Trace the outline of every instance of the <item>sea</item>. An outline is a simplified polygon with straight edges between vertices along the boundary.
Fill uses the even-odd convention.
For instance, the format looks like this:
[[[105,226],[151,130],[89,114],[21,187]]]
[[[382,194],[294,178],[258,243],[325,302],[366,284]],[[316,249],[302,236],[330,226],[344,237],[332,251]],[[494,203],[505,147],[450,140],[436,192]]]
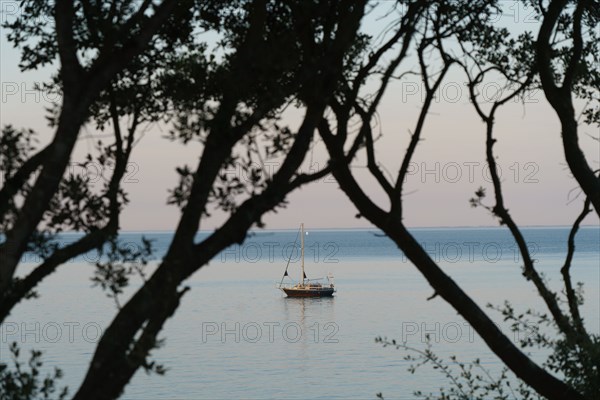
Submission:
[[[164,376],[138,371],[124,392],[123,399],[376,399],[379,392],[386,399],[413,399],[415,390],[434,394],[451,383],[441,371],[425,364],[412,374],[410,357],[429,349],[448,365],[456,369],[451,358],[467,363],[479,359],[482,368],[493,377],[499,376],[503,366],[464,319],[439,297],[430,298],[434,290],[392,241],[374,229],[308,229],[305,235],[305,269],[308,279],[333,277],[337,291],[333,298],[307,299],[286,298],[276,285],[301,278],[299,232],[295,230],[260,230],[251,232],[242,245],[234,245],[222,252],[184,283],[189,289],[177,311],[159,335],[163,345],[152,352],[151,359],[166,369]],[[17,341],[24,362],[30,349],[42,351],[43,374],[57,367],[64,371],[58,386],[67,386],[72,395],[83,379],[97,342],[117,310],[117,302],[92,281],[96,263],[106,260],[95,251],[66,262],[37,288],[39,297],[21,302],[0,328],[0,360],[11,363],[8,345]],[[533,285],[522,276],[522,257],[506,228],[414,228],[411,232],[437,263],[479,304],[515,343],[532,333],[526,327],[513,331],[500,312],[490,307],[502,307],[507,300],[518,313],[530,309],[547,312]],[[572,270],[573,281],[582,283],[585,302],[580,309],[589,332],[600,334],[600,227],[587,225],[578,231]],[[551,288],[559,293],[564,289],[560,271],[565,259],[569,227],[529,227],[522,230],[536,266]],[[144,238],[151,241],[154,251],[144,273],[150,274],[167,250],[173,234],[164,232],[130,232],[119,235],[121,243],[135,251]],[[121,305],[143,282],[137,272],[118,299]],[[40,261],[36,255],[26,253],[18,272],[23,276]],[[537,363],[543,363],[548,355],[545,349],[525,349]],[[62,233],[58,239],[63,245],[78,239],[79,233]],[[378,336],[403,345],[399,348],[375,342]],[[198,242],[211,233],[200,232]]]

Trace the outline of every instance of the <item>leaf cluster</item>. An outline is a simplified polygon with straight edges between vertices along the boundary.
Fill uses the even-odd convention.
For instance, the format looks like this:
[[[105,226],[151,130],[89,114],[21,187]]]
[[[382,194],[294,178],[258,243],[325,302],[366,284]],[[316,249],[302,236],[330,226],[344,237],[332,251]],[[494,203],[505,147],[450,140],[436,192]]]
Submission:
[[[13,363],[12,369],[7,363],[0,361],[0,391],[3,400],[46,400],[55,399],[60,400],[65,399],[68,393],[66,386],[61,389],[57,387],[58,382],[63,376],[61,369],[55,368],[53,372],[43,377],[41,375],[42,360],[40,351],[32,350],[30,357],[26,365],[19,360],[20,356],[20,349],[15,341],[9,345],[9,350]]]
[[[600,336],[590,333],[591,346],[583,346],[579,343],[567,339],[562,335],[556,335],[554,328],[556,328],[554,320],[545,313],[541,313],[531,308],[527,309],[523,312],[517,312],[510,302],[506,301],[500,308],[488,303],[488,307],[501,313],[504,320],[509,322],[512,331],[518,333],[520,346],[524,348],[547,349],[550,353],[543,366],[554,372],[563,375],[566,382],[579,391],[587,398],[594,398],[600,391],[600,387],[598,365],[600,361]],[[579,286],[578,301],[582,303],[581,286]]]
[[[125,243],[114,236],[103,247],[98,250],[100,261],[96,262],[96,267],[92,278],[93,286],[99,286],[105,291],[108,297],[113,299],[118,307],[120,308],[119,296],[128,285],[132,276],[137,275],[144,281],[146,277],[145,272],[145,268],[153,256],[153,248],[152,241],[142,236],[141,243]]]
[[[405,351],[404,360],[411,363],[408,370],[413,375],[420,368],[427,365],[442,374],[450,385],[449,387],[440,386],[438,393],[417,391],[413,392],[414,397],[426,400],[485,400],[489,399],[508,400],[512,399],[535,400],[542,398],[520,381],[516,383],[510,379],[507,368],[503,368],[497,376],[493,376],[491,372],[477,358],[471,362],[462,362],[455,356],[450,356],[449,360],[445,360],[433,351],[430,336],[425,334],[425,348],[421,349],[409,346],[405,343],[400,343],[395,340],[390,340],[378,336],[374,341],[386,347],[390,346]],[[378,397],[383,398],[381,392]]]

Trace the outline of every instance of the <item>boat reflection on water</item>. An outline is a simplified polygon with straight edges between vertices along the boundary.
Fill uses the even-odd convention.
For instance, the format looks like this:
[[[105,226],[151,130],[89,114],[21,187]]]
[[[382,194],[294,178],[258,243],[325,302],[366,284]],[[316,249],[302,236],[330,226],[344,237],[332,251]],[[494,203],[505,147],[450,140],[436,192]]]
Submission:
[[[296,352],[293,357],[299,362],[299,366],[321,359],[326,364],[329,357],[328,352],[323,352],[321,347],[314,344],[322,344],[339,343],[339,327],[336,320],[335,307],[336,297],[308,298],[297,298],[281,297],[281,303],[286,322],[282,324],[282,331],[285,340]]]

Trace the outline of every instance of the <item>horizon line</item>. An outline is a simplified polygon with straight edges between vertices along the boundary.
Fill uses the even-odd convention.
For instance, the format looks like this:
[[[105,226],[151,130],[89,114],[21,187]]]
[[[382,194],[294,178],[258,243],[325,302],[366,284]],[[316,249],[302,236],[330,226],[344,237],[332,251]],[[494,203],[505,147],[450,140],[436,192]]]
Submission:
[[[406,227],[409,229],[479,229],[502,228],[502,225],[460,225],[458,226],[420,226]],[[318,230],[322,231],[333,230],[381,230],[377,227],[373,226],[371,227],[331,227],[309,228],[306,230]],[[132,229],[130,230],[122,230],[118,233],[137,233],[141,232],[148,233],[174,233],[176,230],[158,229]],[[571,228],[573,225],[524,225],[519,228]],[[249,232],[258,231],[284,231],[295,230],[298,228],[253,228],[247,231]],[[586,228],[595,227],[600,228],[600,224],[582,224],[579,228]],[[198,231],[198,233],[209,232],[214,232],[217,228],[212,229],[202,229]],[[84,233],[79,231],[64,231],[60,233]]]

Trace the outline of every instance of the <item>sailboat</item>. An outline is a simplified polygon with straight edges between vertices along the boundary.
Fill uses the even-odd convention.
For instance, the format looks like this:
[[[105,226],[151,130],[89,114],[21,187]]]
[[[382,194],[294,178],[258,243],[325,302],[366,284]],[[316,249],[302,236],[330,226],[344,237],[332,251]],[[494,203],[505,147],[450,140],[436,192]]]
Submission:
[[[283,282],[286,276],[289,278],[288,269],[291,258],[291,254],[289,259],[283,276],[278,288],[284,292],[289,297],[332,297],[335,291],[332,274],[327,277],[327,282],[322,282],[324,278],[318,279],[307,279],[305,272],[304,257],[304,224],[302,223],[300,227],[301,245],[301,277],[298,283],[284,284]]]

